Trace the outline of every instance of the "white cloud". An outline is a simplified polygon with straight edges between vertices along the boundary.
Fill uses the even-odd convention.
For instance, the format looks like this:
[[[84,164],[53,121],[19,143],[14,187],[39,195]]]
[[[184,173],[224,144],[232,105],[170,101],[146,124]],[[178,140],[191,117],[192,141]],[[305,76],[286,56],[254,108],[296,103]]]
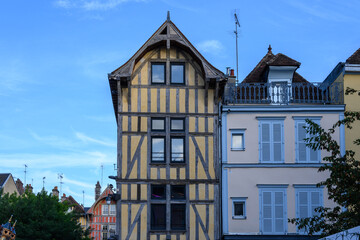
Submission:
[[[201,52],[217,54],[221,52],[224,48],[221,42],[217,40],[207,40],[202,42],[198,44],[197,43],[197,47]]]
[[[99,140],[88,136],[84,134],[79,132],[75,132],[76,137],[80,140],[86,143],[94,143],[102,145],[111,147],[115,147],[116,145],[116,143],[108,141]]]
[[[109,10],[115,8],[124,3],[129,1],[131,0],[76,0],[56,0],[54,3],[57,7],[69,9],[70,8],[77,8],[82,9],[86,11],[104,11]],[[137,2],[142,2],[145,0],[134,0]]]

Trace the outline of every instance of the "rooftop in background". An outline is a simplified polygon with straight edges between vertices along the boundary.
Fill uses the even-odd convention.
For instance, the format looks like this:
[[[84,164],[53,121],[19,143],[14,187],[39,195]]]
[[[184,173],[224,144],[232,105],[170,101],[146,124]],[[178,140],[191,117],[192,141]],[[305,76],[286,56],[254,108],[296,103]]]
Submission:
[[[354,52],[346,61],[346,63],[351,64],[360,64],[360,48]]]

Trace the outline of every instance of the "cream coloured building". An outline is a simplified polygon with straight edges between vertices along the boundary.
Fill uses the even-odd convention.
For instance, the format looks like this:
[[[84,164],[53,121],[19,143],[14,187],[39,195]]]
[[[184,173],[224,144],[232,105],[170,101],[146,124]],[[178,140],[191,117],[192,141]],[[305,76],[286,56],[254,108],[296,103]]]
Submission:
[[[328,177],[328,173],[317,173],[318,168],[323,164],[322,159],[327,153],[323,151],[314,151],[306,147],[304,138],[309,136],[303,127],[307,125],[305,119],[311,119],[326,129],[343,117],[344,106],[339,99],[332,99],[328,97],[335,89],[331,88],[321,90],[317,85],[307,81],[295,71],[301,64],[281,53],[274,55],[269,46],[269,51],[244,81],[237,85],[230,83],[225,87],[225,96],[222,108],[221,134],[222,188],[222,226],[224,239],[282,239],[313,239],[298,231],[295,225],[288,223],[289,218],[313,216],[315,207],[322,206],[333,206],[332,202],[328,200],[326,188],[319,188],[315,185]],[[343,128],[334,133],[334,138],[340,141],[345,132]]]

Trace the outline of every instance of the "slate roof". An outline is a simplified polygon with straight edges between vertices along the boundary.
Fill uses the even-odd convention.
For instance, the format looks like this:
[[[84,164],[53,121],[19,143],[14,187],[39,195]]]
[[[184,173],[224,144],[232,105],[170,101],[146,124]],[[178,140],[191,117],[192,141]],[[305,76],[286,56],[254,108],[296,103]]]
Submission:
[[[4,186],[3,185],[7,182],[6,181],[11,174],[9,173],[3,173],[1,174],[0,175],[0,188]]]
[[[267,82],[266,78],[265,73],[269,66],[294,66],[298,67],[302,64],[301,63],[281,53],[279,53],[275,55],[273,54],[271,46],[269,46],[267,54],[265,55],[255,67],[246,77],[242,82],[243,83],[262,83]],[[293,78],[293,82],[308,82],[308,81],[295,71]]]
[[[360,64],[360,48],[354,52],[346,61],[346,63],[351,64]]]
[[[81,213],[85,213],[85,211],[83,207],[70,195],[68,195],[70,196],[66,198],[63,202],[67,202],[72,206],[74,207],[74,212]]]

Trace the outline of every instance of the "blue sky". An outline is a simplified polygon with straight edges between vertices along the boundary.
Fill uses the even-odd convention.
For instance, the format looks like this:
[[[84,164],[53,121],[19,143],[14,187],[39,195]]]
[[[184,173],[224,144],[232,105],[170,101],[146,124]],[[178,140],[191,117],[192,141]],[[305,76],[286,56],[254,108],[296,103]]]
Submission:
[[[228,66],[235,67],[235,47],[233,11],[237,9],[241,26],[239,33],[239,79],[243,79],[266,53],[270,43],[274,53],[280,52],[302,63],[298,72],[310,81],[322,81],[339,61],[345,61],[360,45],[360,18],[358,13],[360,2],[356,0],[341,1],[335,0],[218,1],[130,0],[5,0],[0,2],[0,172],[10,172],[24,182],[24,163],[28,166],[27,183],[33,182],[35,191],[42,189],[42,178],[46,176],[45,187],[48,191],[59,184],[58,173],[64,173],[62,191],[82,203],[85,191],[85,206],[93,204],[95,184],[98,180],[104,184],[115,183],[106,176],[115,174],[113,165],[116,161],[116,125],[107,78],[107,74],[127,61],[165,20],[167,11],[171,10],[171,19],[185,35],[213,65],[223,71]]]

